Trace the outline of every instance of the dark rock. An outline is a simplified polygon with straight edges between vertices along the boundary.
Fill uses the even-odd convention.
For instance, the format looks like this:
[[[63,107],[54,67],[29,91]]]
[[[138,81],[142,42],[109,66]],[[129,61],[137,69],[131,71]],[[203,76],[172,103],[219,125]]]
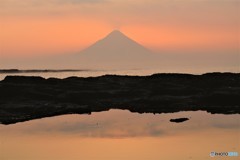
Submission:
[[[170,122],[181,123],[186,121],[190,119],[188,118],[178,118],[176,119],[170,119]]]
[[[97,77],[84,78],[76,77],[71,77],[64,79],[51,78],[47,79],[40,77],[8,76],[2,81],[0,81],[0,123],[9,124],[42,117],[71,113],[91,113],[91,112],[108,110],[112,108],[121,109],[127,109],[133,112],[144,113],[167,113],[183,111],[192,111],[203,110],[215,114],[240,114],[240,73],[209,73],[202,75],[178,74],[155,74],[151,76],[126,76],[108,75]]]

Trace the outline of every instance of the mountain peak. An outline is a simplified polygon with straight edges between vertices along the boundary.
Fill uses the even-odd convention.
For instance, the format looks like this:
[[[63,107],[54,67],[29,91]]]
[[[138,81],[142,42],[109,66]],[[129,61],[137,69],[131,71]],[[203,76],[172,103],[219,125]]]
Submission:
[[[113,31],[84,50],[79,54],[79,61],[81,58],[81,65],[85,65],[87,66],[91,65],[97,68],[113,68],[117,69],[122,68],[139,68],[143,66],[147,66],[150,65],[155,58],[152,53],[152,52],[134,40],[130,38],[120,31],[118,30],[113,30]]]
[[[121,37],[129,38],[127,36],[120,31],[118,30],[114,30],[108,34],[105,38],[123,38]]]
[[[120,31],[118,30],[114,30],[111,32],[106,36],[102,39],[101,39],[83,51],[85,55],[92,55],[92,57],[103,56],[103,57],[107,56],[112,57],[116,57],[120,56],[123,57],[123,55],[127,57],[129,57],[131,54],[134,58],[134,56],[140,56],[141,54],[145,56],[148,56],[150,52],[149,50],[144,47],[140,44],[130,38]]]
[[[113,31],[109,33],[109,35],[114,34],[119,34],[124,35],[121,31],[116,29],[117,30],[113,30]]]

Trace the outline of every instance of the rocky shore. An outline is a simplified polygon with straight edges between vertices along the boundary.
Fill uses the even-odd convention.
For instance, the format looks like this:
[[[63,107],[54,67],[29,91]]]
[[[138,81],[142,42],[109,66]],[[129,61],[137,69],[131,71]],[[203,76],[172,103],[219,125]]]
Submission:
[[[64,79],[59,79],[53,78],[45,79],[41,77],[7,76],[4,80],[0,81],[0,123],[5,124],[11,124],[24,121],[51,116],[76,113],[79,114],[89,114],[93,112],[103,111],[111,109],[127,109],[133,112],[144,113],[166,113],[184,111],[192,111],[203,110],[215,114],[240,114],[240,73],[208,73],[202,75],[180,74],[156,74],[149,76],[127,76],[107,75],[99,77],[82,78],[78,77],[71,77]]]

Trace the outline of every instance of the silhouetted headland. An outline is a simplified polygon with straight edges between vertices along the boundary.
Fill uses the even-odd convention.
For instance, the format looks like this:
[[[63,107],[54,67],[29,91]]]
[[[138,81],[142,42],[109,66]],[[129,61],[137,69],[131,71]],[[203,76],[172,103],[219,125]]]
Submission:
[[[40,118],[58,115],[75,113],[80,114],[89,114],[92,112],[105,111],[111,109],[127,109],[132,112],[145,113],[167,113],[183,111],[194,111],[201,110],[209,112],[213,114],[240,114],[240,73],[208,73],[202,75],[180,74],[155,74],[151,76],[126,76],[108,75],[97,77],[82,78],[76,77],[71,77],[64,79],[51,78],[47,79],[40,77],[8,76],[2,81],[0,81],[0,123],[5,124],[10,124]]]
[[[0,74],[3,73],[1,74],[12,73],[43,73],[52,72],[50,73],[59,72],[76,72],[87,71],[91,71],[89,70],[85,70],[69,69],[64,69],[60,70],[48,69],[43,70],[35,69],[26,70],[12,69],[0,69]]]

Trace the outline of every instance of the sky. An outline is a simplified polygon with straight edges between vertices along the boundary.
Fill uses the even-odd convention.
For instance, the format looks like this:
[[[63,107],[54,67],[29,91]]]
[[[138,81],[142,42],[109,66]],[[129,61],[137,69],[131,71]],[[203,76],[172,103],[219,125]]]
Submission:
[[[228,56],[234,60],[239,57],[240,17],[239,11],[240,7],[239,0],[40,0],[26,0],[22,1],[16,0],[0,0],[0,58],[25,57],[34,57],[47,55],[66,54],[78,52],[89,46],[93,43],[107,35],[111,31],[117,29],[149,49],[158,54],[164,53],[179,54],[183,53],[194,54],[216,54]]]

